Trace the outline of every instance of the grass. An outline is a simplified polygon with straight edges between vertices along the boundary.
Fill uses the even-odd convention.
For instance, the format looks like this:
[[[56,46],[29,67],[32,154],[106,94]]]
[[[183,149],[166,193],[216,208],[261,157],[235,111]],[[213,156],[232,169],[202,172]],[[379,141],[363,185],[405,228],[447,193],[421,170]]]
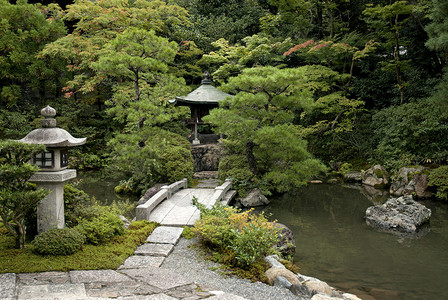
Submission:
[[[8,235],[4,230],[0,230],[0,273],[27,273],[51,271],[85,270],[104,269],[116,269],[123,263],[126,258],[134,254],[136,247],[144,243],[149,234],[158,226],[155,222],[133,222],[130,227],[126,231],[124,235],[115,237],[106,243],[101,245],[84,245],[80,252],[67,256],[41,256],[33,253],[29,248],[21,249],[13,249],[14,245],[14,238]]]

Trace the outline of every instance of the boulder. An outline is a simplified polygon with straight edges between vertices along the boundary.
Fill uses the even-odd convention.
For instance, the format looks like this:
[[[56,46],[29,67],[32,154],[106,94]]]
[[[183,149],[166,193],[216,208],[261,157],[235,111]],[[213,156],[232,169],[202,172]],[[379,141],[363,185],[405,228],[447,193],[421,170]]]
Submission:
[[[358,171],[350,171],[344,174],[344,181],[346,182],[353,183],[362,182],[362,173]]]
[[[159,183],[157,184],[156,184],[152,187],[148,189],[145,193],[139,200],[136,205],[137,206],[145,203],[153,196],[158,192],[159,192],[164,184]]]
[[[292,284],[300,284],[299,280],[295,274],[289,270],[285,268],[279,268],[273,267],[268,269],[265,273],[265,275],[267,279],[269,284],[271,285],[273,284],[276,277],[281,276],[285,278]]]
[[[279,268],[285,268],[285,266],[277,260],[280,258],[276,255],[271,255],[266,257],[265,258],[265,262],[269,264],[270,267]]]
[[[363,174],[362,175],[362,182],[363,184],[375,187],[380,188],[387,186],[389,183],[389,175],[387,171],[380,165],[376,165],[361,173]]]
[[[312,292],[317,293],[322,293],[330,295],[334,294],[333,293],[333,289],[325,282],[313,277],[306,276],[301,274],[297,274],[297,276],[299,280],[302,284],[306,285],[308,289]]]
[[[313,300],[335,300],[335,298],[329,295],[323,294],[316,294],[310,299]]]
[[[292,285],[285,277],[281,276],[278,276],[274,279],[273,286],[284,288],[285,288],[289,289]]]
[[[366,222],[368,225],[380,230],[394,233],[413,234],[417,231],[418,227],[427,222],[428,222],[431,215],[431,210],[427,208],[423,205],[413,200],[411,196],[408,195],[397,198],[392,198],[388,200],[382,205],[377,205],[367,208],[366,213]]]
[[[270,203],[270,202],[262,193],[260,189],[254,189],[250,191],[246,197],[242,198],[239,200],[240,204],[244,207],[253,207],[266,205]]]
[[[362,299],[355,295],[348,293],[343,293],[342,296],[344,300],[362,300]]]
[[[414,195],[420,198],[428,198],[433,196],[433,193],[427,190],[428,186],[428,173],[426,168],[422,166],[416,167],[404,167],[399,170],[397,174],[394,178],[390,187],[390,194],[394,196]]]
[[[294,284],[290,286],[289,289],[293,294],[303,299],[309,299],[315,293],[311,293],[307,287],[306,285],[300,284]]]
[[[292,230],[287,227],[286,225],[279,223],[274,223],[274,226],[279,229],[280,229],[279,237],[279,241],[276,245],[277,249],[281,253],[283,257],[292,256],[295,254],[296,247],[295,242],[294,234]]]
[[[302,284],[306,285],[309,290],[313,292],[313,291],[317,293],[322,293],[328,295],[332,295],[333,290],[332,289],[327,283],[319,280],[309,280],[311,281],[306,281]]]

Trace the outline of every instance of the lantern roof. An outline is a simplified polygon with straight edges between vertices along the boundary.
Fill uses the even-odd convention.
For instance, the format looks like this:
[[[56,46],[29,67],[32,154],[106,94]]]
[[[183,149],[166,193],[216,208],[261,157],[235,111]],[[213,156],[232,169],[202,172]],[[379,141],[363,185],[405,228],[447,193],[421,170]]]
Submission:
[[[56,110],[49,105],[41,110],[41,115],[45,117],[41,122],[42,128],[39,128],[32,131],[22,139],[18,140],[20,142],[30,144],[42,144],[49,148],[70,147],[77,146],[85,144],[87,138],[75,138],[69,133],[66,130],[56,127],[56,119],[52,118],[56,115]]]
[[[180,104],[178,105],[185,104],[197,104],[202,105],[207,104],[218,105],[219,101],[223,100],[227,97],[233,97],[233,96],[224,92],[218,90],[218,89],[211,85],[211,81],[209,78],[209,73],[205,71],[204,78],[200,86],[186,96],[177,97],[168,101],[172,104]]]

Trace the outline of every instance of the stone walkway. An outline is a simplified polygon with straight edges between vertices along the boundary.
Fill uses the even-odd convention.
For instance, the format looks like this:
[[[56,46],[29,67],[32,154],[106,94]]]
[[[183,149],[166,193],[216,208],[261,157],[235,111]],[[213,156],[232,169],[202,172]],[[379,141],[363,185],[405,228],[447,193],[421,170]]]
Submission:
[[[186,278],[172,270],[168,270],[160,268],[165,258],[170,254],[180,238],[183,228],[160,226],[148,237],[147,242],[136,249],[134,256],[129,257],[117,270],[96,270],[61,272],[53,272],[18,274],[9,273],[0,275],[0,299],[14,300],[37,299],[43,300],[58,299],[82,300],[87,299],[124,299],[167,300],[184,299],[193,300],[206,298],[212,300],[244,300],[245,298],[215,290],[211,287],[199,286],[190,279]]]
[[[207,206],[212,206],[215,201],[213,197],[215,190],[208,188],[203,188],[199,189],[181,189],[169,198],[160,203],[151,213],[149,220],[163,225],[174,226],[178,226],[193,225],[200,217],[200,212],[196,206],[192,205],[192,201],[193,197],[197,198],[199,202]]]

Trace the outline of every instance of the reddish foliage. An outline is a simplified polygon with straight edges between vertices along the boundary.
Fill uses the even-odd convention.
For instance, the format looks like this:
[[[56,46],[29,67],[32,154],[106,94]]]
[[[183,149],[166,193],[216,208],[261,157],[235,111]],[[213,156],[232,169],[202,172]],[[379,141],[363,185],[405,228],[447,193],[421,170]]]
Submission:
[[[305,48],[311,45],[314,45],[315,43],[315,41],[313,40],[309,40],[301,44],[297,45],[296,45],[287,51],[282,55],[287,56],[300,49]]]

